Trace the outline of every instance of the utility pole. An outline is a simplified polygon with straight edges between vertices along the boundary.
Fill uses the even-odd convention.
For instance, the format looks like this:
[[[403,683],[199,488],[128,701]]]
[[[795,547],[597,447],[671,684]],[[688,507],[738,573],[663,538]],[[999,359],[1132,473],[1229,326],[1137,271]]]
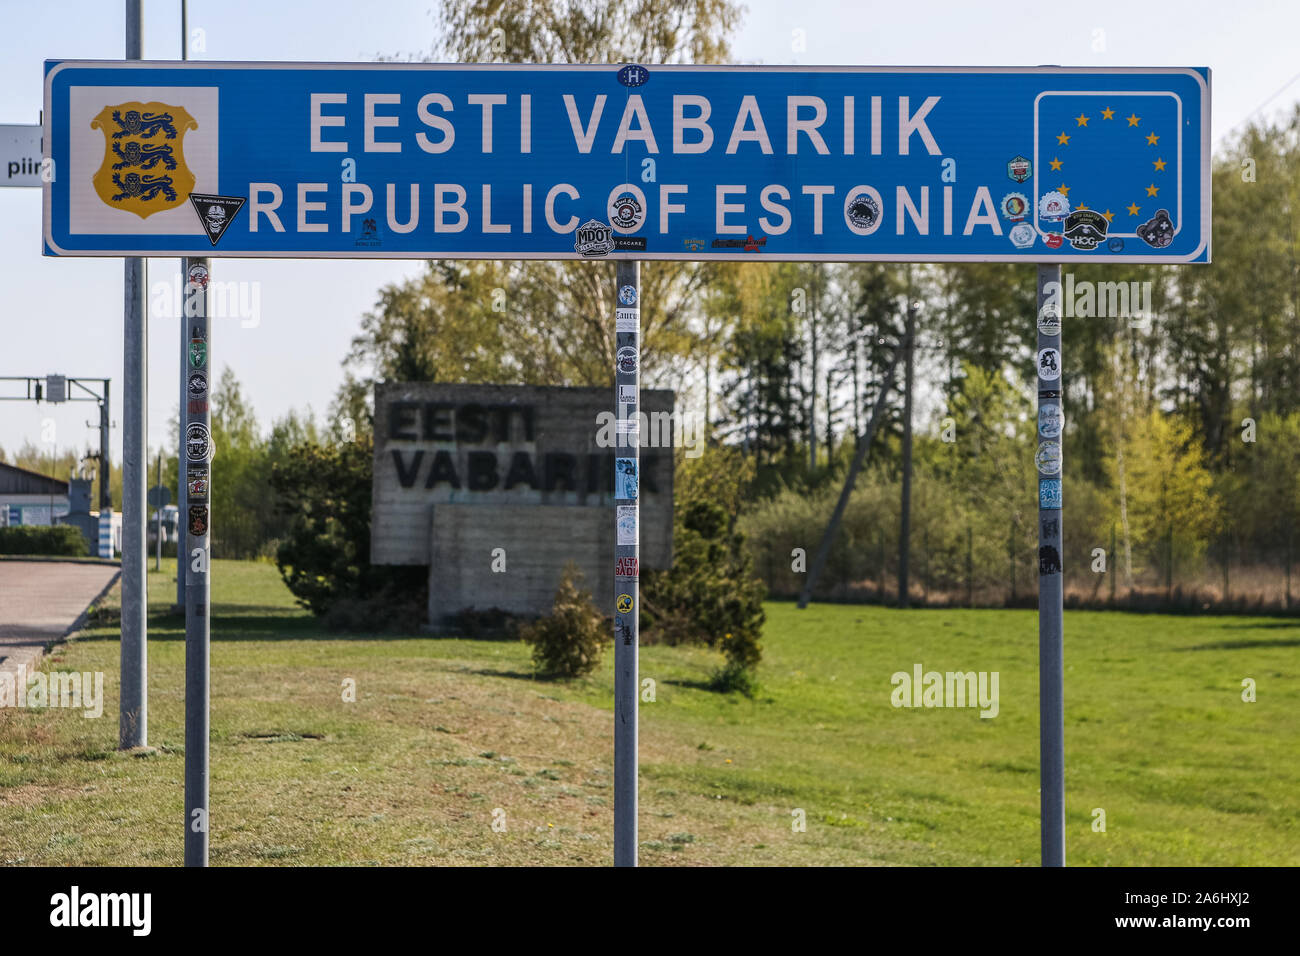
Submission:
[[[147,747],[147,634],[146,513],[147,368],[146,275],[144,258],[125,258],[124,279],[123,535],[122,539],[119,749]],[[125,58],[136,61],[142,58],[142,0],[125,0]]]
[[[99,427],[100,433],[100,455],[99,468],[100,472],[99,505],[101,515],[107,513],[111,515],[112,507],[111,484],[110,429],[110,379],[103,379],[102,399],[99,403],[100,417]]]
[[[161,449],[156,456],[156,476],[155,487],[159,489],[157,493],[157,504],[155,512],[156,520],[155,572],[160,570],[162,551],[162,509],[163,511],[161,488]]]

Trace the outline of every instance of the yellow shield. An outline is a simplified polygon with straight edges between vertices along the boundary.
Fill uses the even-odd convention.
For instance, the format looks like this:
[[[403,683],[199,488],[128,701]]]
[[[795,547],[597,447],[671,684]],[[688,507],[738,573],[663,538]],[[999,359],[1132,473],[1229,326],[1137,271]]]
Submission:
[[[105,205],[137,214],[142,218],[184,204],[195,185],[196,178],[186,165],[182,150],[182,141],[186,132],[198,128],[198,123],[184,108],[157,102],[130,102],[104,108],[91,122],[91,128],[103,130],[105,138],[105,157],[92,181],[97,193]]]

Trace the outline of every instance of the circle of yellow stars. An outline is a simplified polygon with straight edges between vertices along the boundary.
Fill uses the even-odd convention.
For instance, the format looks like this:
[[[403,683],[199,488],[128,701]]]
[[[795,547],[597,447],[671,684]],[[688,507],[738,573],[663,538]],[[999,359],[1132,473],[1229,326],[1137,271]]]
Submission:
[[[1089,122],[1093,118],[1082,112],[1075,118],[1076,128],[1087,127]],[[1158,156],[1152,163],[1154,173],[1163,172],[1168,163]],[[1105,121],[1114,121],[1114,109],[1107,107],[1100,111],[1100,120]],[[1062,171],[1064,163],[1059,157],[1054,157],[1048,162],[1052,171]],[[1157,197],[1161,187],[1152,182],[1146,188],[1146,197]],[[1067,147],[1072,136],[1063,131],[1057,135],[1058,145]],[[1138,216],[1142,207],[1135,202],[1125,207],[1130,217]],[[1128,127],[1140,127],[1141,118],[1134,113],[1126,118]],[[1160,136],[1154,133],[1146,135],[1147,145],[1158,146]],[[1071,186],[1063,182],[1056,187],[1057,191],[1068,197]],[[1108,222],[1113,221],[1114,213],[1108,209],[1102,214]],[[1085,204],[1081,203],[1074,208],[1081,209],[1090,208]]]

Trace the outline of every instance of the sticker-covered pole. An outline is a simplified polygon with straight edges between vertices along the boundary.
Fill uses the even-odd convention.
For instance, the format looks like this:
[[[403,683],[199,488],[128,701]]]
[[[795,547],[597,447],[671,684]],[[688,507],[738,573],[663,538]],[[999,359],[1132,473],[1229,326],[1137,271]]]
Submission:
[[[146,533],[147,437],[147,333],[145,307],[146,285],[145,259],[132,257],[124,259],[123,452],[120,679],[119,746],[122,750],[147,746],[147,537]],[[142,25],[141,0],[125,0],[126,59],[139,60],[142,56]]]
[[[178,483],[177,492],[178,514],[177,540],[176,613],[183,613],[186,605],[186,575],[188,546],[186,500],[186,449],[185,435],[187,422],[186,411],[188,404],[190,375],[188,366],[189,342],[189,326],[184,315],[179,323],[178,333],[180,344],[180,390],[178,424]],[[190,260],[182,257],[180,263],[185,302],[191,301],[187,281]]]
[[[185,582],[187,544],[185,503],[186,476],[184,446],[185,410],[187,403],[187,357],[188,347],[186,322],[182,321],[179,325],[180,355],[180,374],[179,392],[178,481],[177,494],[178,510],[176,596],[174,613],[184,613],[186,591]],[[188,60],[188,0],[181,0],[181,60]],[[188,270],[188,260],[183,257],[180,261],[181,281],[185,283]]]
[[[1063,372],[1061,354],[1061,265],[1039,265],[1037,272],[1037,368],[1038,402],[1036,464],[1039,488],[1039,658],[1041,861],[1043,866],[1065,866],[1063,664],[1063,617],[1062,518]]]
[[[209,310],[208,260],[204,258],[186,259],[186,305],[183,323],[189,338],[183,377],[187,383],[187,403],[183,406],[184,438],[182,451],[185,467],[185,495],[180,513],[187,526],[186,551],[177,558],[188,563],[185,581],[185,820],[184,865],[202,867],[208,865],[209,793],[210,522],[210,463],[213,455],[209,404],[211,359]]]
[[[640,339],[639,262],[621,260],[617,265],[616,338],[616,446],[615,475],[616,523],[615,576],[615,687],[614,866],[637,866],[638,834],[639,552],[639,431]]]

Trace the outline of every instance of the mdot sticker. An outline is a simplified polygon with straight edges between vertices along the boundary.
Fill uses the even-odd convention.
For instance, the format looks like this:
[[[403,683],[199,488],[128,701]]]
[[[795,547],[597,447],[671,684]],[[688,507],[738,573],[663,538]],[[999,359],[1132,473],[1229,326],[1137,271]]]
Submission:
[[[604,256],[613,251],[615,246],[612,227],[593,219],[584,223],[575,230],[575,251],[584,257],[590,258]]]

